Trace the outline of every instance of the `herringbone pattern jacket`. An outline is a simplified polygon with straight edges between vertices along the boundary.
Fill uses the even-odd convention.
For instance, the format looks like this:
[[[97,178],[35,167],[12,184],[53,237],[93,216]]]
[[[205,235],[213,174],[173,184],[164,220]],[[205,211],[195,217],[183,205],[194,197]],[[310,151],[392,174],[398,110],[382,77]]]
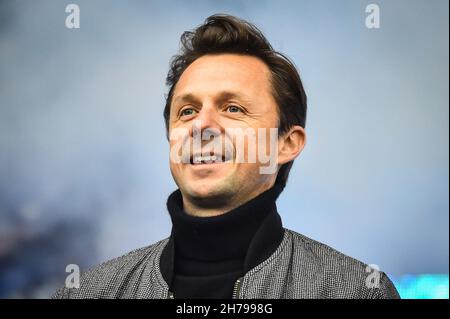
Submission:
[[[382,272],[377,276],[372,272],[368,272],[367,265],[343,254],[323,244],[290,230],[285,229],[283,239],[280,245],[269,258],[246,273],[242,279],[240,287],[235,297],[240,298],[354,298],[362,299],[371,298],[400,298],[391,280]],[[164,247],[168,243],[168,239],[164,239],[150,246],[133,251],[123,256],[106,262],[88,271],[81,276],[80,288],[60,288],[52,298],[166,298],[170,296],[168,286],[161,274],[159,263],[160,257]]]

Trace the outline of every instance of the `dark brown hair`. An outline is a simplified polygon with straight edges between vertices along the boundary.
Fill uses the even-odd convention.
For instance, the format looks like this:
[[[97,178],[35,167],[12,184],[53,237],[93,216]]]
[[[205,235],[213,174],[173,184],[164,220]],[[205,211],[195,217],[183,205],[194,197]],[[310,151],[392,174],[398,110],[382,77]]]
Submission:
[[[165,125],[168,133],[170,108],[175,87],[181,75],[188,66],[197,59],[205,55],[227,53],[243,54],[256,57],[266,63],[271,73],[271,79],[272,93],[277,104],[279,117],[279,134],[281,135],[289,131],[292,126],[298,125],[304,128],[306,123],[307,99],[300,77],[293,63],[284,55],[274,50],[260,30],[251,23],[229,15],[217,14],[207,18],[203,24],[194,30],[184,32],[181,37],[181,52],[172,58],[166,82],[169,87],[164,112]],[[293,161],[282,165],[277,176],[277,182],[285,186]]]

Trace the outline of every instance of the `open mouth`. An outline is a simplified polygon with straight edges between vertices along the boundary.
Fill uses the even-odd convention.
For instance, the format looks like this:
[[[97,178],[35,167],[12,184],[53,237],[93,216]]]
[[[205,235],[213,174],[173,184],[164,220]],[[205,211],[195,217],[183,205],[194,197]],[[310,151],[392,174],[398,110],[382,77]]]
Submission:
[[[195,165],[210,164],[217,163],[221,163],[225,162],[225,158],[223,155],[217,154],[219,155],[197,155],[191,156],[190,160],[190,164]]]

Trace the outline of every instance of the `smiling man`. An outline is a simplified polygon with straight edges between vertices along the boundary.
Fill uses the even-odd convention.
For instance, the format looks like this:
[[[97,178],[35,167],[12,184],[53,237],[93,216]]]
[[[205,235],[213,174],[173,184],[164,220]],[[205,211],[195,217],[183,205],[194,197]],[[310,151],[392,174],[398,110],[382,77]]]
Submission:
[[[283,227],[276,205],[276,200],[286,185],[290,168],[305,146],[306,96],[297,70],[289,59],[274,50],[259,30],[250,23],[228,15],[210,16],[199,28],[181,35],[182,50],[172,61],[167,80],[169,86],[164,115],[170,147],[170,168],[178,189],[168,197],[167,206],[173,225],[170,237],[147,247],[139,249],[89,270],[82,276],[79,288],[60,288],[54,298],[398,298],[398,293],[386,275],[325,245]]]

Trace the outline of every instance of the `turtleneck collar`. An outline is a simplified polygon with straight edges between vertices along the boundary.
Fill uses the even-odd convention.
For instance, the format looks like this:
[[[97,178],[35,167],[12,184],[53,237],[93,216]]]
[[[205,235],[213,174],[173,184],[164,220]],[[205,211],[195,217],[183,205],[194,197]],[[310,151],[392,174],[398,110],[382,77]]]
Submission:
[[[217,272],[235,271],[238,266],[241,271],[246,272],[270,256],[280,243],[284,233],[279,215],[278,215],[275,202],[282,190],[282,186],[275,184],[273,187],[238,207],[222,215],[209,217],[200,217],[187,214],[183,209],[182,195],[179,189],[169,196],[167,203],[168,210],[173,224],[171,236],[162,254],[160,264],[162,273],[169,286],[174,272],[192,275],[203,275],[199,272],[206,267],[196,267],[203,263],[221,265],[220,267],[215,267]],[[184,265],[196,265],[189,268]],[[225,269],[230,267],[235,269]]]

